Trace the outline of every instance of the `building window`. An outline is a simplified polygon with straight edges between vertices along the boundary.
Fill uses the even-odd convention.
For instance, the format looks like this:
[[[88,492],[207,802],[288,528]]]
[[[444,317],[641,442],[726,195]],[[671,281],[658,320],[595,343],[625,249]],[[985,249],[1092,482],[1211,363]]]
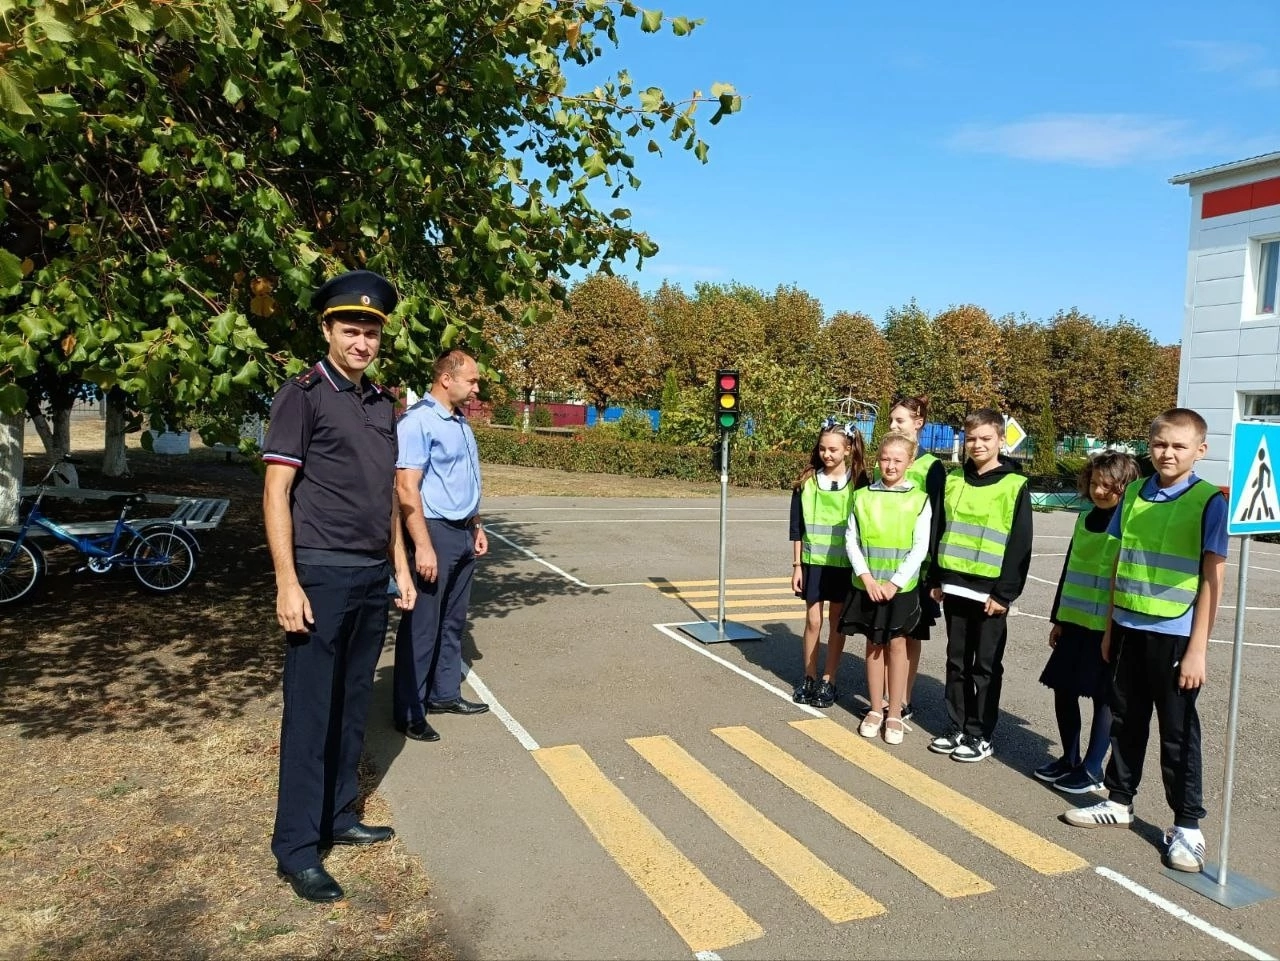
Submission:
[[[1241,395],[1241,415],[1243,419],[1260,420],[1280,420],[1280,393],[1272,392],[1268,393],[1250,393]]]
[[[1256,313],[1260,315],[1277,313],[1277,303],[1280,298],[1280,240],[1271,240],[1260,243],[1260,255],[1258,264],[1257,307]]]

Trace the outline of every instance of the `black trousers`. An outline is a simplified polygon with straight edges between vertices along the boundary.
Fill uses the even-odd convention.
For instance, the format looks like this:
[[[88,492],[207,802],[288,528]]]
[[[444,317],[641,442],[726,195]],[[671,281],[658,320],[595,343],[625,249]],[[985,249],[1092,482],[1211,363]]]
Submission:
[[[281,731],[278,800],[271,848],[281,870],[290,874],[321,865],[320,850],[330,845],[333,834],[357,823],[358,770],[376,666],[387,630],[389,564],[357,568],[298,565],[298,577],[311,605],[315,625],[309,634],[288,634],[283,679],[284,705]]]
[[[988,616],[983,602],[953,595],[944,595],[943,614],[948,638],[945,689],[948,712],[952,723],[968,736],[991,739],[998,719],[1003,672],[1002,661],[1007,638],[1007,615]]]
[[[1113,623],[1111,656],[1113,675],[1110,693],[1113,715],[1111,734],[1112,755],[1103,779],[1112,802],[1131,804],[1140,784],[1153,711],[1157,719],[1160,742],[1160,761],[1166,799],[1178,826],[1195,829],[1206,813],[1203,807],[1201,729],[1196,705],[1199,689],[1181,691],[1178,686],[1179,665],[1190,638],[1122,627]]]
[[[418,594],[414,607],[401,615],[396,640],[393,679],[393,720],[399,724],[414,724],[424,719],[424,701],[447,702],[460,699],[462,674],[462,638],[465,630],[475,567],[474,534],[470,529],[447,521],[429,519],[426,524],[437,559],[437,579],[429,584],[414,574]]]

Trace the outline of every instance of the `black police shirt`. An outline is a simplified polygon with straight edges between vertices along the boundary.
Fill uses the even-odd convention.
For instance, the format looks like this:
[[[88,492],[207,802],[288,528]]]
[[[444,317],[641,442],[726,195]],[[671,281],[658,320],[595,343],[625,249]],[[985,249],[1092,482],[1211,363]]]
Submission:
[[[296,563],[364,567],[386,560],[398,445],[395,430],[395,397],[363,377],[359,387],[342,376],[324,359],[307,372],[283,385],[273,401],[263,457],[264,462],[288,465],[298,469],[291,493],[291,510]]]

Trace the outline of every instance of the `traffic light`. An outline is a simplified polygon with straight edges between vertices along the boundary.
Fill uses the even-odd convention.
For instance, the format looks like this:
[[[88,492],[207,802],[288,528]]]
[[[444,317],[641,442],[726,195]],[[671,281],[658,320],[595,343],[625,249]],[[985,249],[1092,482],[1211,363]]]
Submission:
[[[740,382],[738,370],[722,369],[717,372],[716,381],[716,420],[718,428],[722,431],[732,431],[738,428],[741,416],[739,388]]]

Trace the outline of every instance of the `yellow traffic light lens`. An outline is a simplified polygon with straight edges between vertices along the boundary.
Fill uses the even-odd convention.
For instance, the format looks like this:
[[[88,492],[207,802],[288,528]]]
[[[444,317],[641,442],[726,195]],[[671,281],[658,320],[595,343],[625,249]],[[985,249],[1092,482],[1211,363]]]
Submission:
[[[725,409],[728,410],[736,409],[738,397],[731,395],[724,395],[719,398],[720,406]]]

